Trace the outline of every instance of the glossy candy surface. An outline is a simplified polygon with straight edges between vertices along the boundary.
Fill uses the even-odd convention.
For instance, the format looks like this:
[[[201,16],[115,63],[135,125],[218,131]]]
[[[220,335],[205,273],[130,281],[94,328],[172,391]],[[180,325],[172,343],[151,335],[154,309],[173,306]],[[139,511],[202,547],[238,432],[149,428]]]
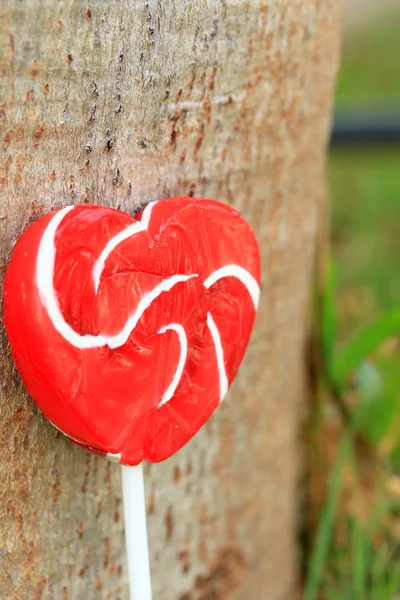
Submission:
[[[170,198],[149,205],[135,218],[114,209],[90,205],[80,205],[53,211],[31,225],[16,244],[6,275],[4,290],[5,324],[15,362],[27,389],[47,418],[66,435],[87,448],[126,464],[134,465],[145,459],[152,462],[164,460],[184,445],[207,420],[223,398],[242,360],[253,325],[259,296],[260,262],[257,242],[249,226],[234,209],[216,201],[190,198]]]

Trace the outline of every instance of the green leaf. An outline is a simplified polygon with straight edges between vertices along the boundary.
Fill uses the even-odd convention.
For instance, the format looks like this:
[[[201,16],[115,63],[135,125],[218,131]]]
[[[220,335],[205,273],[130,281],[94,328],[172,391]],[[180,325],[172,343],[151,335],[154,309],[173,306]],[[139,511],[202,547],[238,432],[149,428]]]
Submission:
[[[365,396],[376,396],[382,393],[384,386],[381,373],[375,364],[368,361],[365,361],[360,365],[356,371],[355,381],[358,391]]]
[[[333,369],[333,377],[336,385],[340,388],[344,386],[346,379],[360,364],[363,361],[379,348],[382,343],[400,333],[400,307],[386,313],[373,323],[361,331],[336,352]]]
[[[323,509],[312,554],[306,583],[305,587],[304,600],[317,600],[323,576],[325,565],[328,557],[334,525],[336,510],[341,487],[343,467],[350,454],[352,445],[350,436],[347,432],[342,438],[329,485],[327,500]]]
[[[335,299],[336,275],[336,270],[335,265],[332,260],[327,267],[324,285],[322,306],[321,323],[321,336],[322,348],[327,379],[330,380],[334,359],[335,347],[337,332],[337,317]]]
[[[367,398],[356,407],[353,420],[355,429],[361,433],[367,440],[373,444],[377,444],[382,441],[390,427],[397,412],[397,398],[391,395],[384,395],[380,397],[371,397]]]
[[[398,403],[398,378],[397,371],[392,373],[393,369],[390,360],[380,365],[380,368],[370,363],[363,363],[357,371],[356,377],[357,387],[360,392],[360,400],[353,410],[352,421],[355,430],[363,434],[363,436],[373,444],[377,444],[382,440],[389,429],[397,413]],[[396,363],[394,368],[399,369]]]
[[[398,395],[400,387],[400,363],[398,355],[384,357],[375,364],[365,362],[358,369],[356,373],[356,384],[361,396],[359,402],[353,411],[353,426],[367,439],[374,444],[380,443],[388,431],[397,415],[399,403]]]
[[[391,458],[395,468],[398,472],[400,469],[400,445],[396,446],[391,455]]]

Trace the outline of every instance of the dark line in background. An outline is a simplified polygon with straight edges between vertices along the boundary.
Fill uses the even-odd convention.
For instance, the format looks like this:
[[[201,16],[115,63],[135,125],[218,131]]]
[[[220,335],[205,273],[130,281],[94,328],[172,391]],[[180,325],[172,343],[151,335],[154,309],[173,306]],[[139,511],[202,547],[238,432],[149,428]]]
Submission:
[[[334,123],[330,141],[332,146],[356,144],[360,145],[400,143],[400,112],[395,112],[383,109],[369,112],[364,110],[356,111],[352,110],[348,112],[336,112],[334,119]]]

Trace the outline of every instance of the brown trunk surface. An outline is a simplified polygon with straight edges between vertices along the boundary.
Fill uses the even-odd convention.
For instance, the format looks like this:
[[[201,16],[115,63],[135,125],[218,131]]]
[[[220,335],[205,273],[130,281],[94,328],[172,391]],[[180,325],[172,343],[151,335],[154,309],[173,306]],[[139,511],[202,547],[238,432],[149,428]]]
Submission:
[[[237,207],[253,226],[261,244],[263,263],[263,287],[259,315],[248,353],[226,402],[191,443],[167,463],[145,467],[154,600],[294,600],[298,570],[296,535],[298,508],[296,481],[299,463],[298,422],[305,390],[304,350],[307,322],[307,303],[323,185],[324,154],[328,131],[340,33],[341,3],[330,0],[91,0],[1,0],[0,5],[0,270],[3,275],[14,243],[27,225],[50,208],[81,202],[103,203],[132,213],[137,204],[171,195],[193,195],[220,199]],[[9,600],[128,599],[119,467],[77,449],[45,421],[25,392],[11,360],[5,335],[2,329],[0,409],[0,597]]]

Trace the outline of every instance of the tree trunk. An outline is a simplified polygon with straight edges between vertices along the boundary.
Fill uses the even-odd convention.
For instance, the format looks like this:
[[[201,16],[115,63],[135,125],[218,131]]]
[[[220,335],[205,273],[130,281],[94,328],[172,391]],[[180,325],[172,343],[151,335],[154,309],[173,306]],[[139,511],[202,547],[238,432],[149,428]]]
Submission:
[[[296,541],[298,506],[296,483],[299,463],[298,422],[306,385],[304,353],[310,280],[323,186],[324,152],[328,132],[340,27],[340,3],[329,0],[131,0],[127,2],[112,0],[2,0],[0,40],[0,212],[1,234],[0,270],[3,275],[14,243],[27,225],[49,209],[71,203],[89,202],[110,205],[132,213],[137,204],[172,195],[218,198],[235,206],[252,225],[262,246],[263,286],[259,314],[250,348],[227,400],[193,441],[166,463],[145,467],[154,600],[199,600],[214,599],[293,600],[297,584],[298,564]],[[9,600],[91,600],[128,598],[119,467],[75,447],[41,417],[19,380],[2,329],[0,451],[0,597]]]

